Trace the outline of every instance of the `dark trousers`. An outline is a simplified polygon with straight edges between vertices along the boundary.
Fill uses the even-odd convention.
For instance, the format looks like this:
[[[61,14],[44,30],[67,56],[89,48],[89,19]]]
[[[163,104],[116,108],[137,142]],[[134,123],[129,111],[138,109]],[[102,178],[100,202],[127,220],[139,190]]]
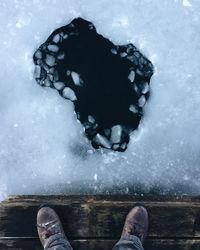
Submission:
[[[144,249],[139,238],[135,236],[131,235],[125,237],[123,237],[119,240],[113,248],[113,250],[144,250]],[[64,238],[62,234],[58,234],[51,236],[47,241],[47,242],[44,248],[46,250],[73,250],[69,242]]]

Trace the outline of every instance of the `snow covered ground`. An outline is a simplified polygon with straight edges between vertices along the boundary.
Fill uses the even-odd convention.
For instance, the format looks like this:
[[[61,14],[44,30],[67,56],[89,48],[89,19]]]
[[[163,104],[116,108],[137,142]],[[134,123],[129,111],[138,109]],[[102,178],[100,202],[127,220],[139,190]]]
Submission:
[[[59,193],[75,193],[79,192],[92,193],[100,193],[119,192],[123,193],[148,192],[153,189],[165,194],[170,192],[174,194],[200,194],[200,83],[200,24],[200,0],[194,0],[92,0],[0,0],[0,7],[0,80],[0,200],[10,194]],[[49,88],[41,88],[33,78],[33,68],[32,55],[38,46],[43,43],[53,30],[68,23],[74,18],[80,16],[93,22],[99,32],[117,44],[124,44],[131,42],[154,63],[155,73],[151,82],[151,97],[146,105],[144,118],[138,130],[132,136],[127,151],[123,153],[101,150],[95,151],[85,137],[82,126],[76,119],[71,102],[61,98],[56,91]]]

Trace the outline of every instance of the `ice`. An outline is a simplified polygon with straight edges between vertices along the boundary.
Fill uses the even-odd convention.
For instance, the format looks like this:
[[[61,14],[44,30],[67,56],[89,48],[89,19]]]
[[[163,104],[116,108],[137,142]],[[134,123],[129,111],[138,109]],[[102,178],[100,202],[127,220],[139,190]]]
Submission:
[[[145,96],[143,95],[139,98],[138,103],[139,107],[143,107],[145,105],[146,101]]]
[[[61,90],[65,87],[65,83],[63,82],[56,82],[53,84],[54,86],[57,90]]]
[[[121,138],[122,129],[120,125],[116,125],[112,127],[111,132],[111,141],[114,143],[119,143]]]
[[[75,85],[81,86],[80,79],[80,78],[79,74],[75,72],[71,72],[71,75]]]
[[[1,67],[0,110],[0,199],[12,194],[102,193],[137,193],[154,191],[159,189],[162,194],[200,194],[200,160],[199,156],[200,144],[200,117],[199,113],[200,101],[200,63],[199,36],[200,0],[187,1],[183,0],[152,0],[119,0],[113,1],[99,0],[62,0],[58,1],[50,0],[0,0],[1,11],[0,20],[1,41],[0,62]],[[98,32],[107,37],[116,44],[134,43],[155,65],[155,73],[151,82],[151,97],[145,106],[143,119],[137,131],[132,134],[128,149],[124,153],[107,150],[95,150],[86,139],[81,124],[77,121],[72,103],[60,97],[56,91],[49,88],[42,88],[33,80],[34,66],[31,57],[36,50],[46,39],[53,30],[67,24],[74,18],[80,16],[93,22]],[[54,40],[55,46],[59,41],[61,36],[56,36]],[[93,179],[96,173],[99,178]],[[129,59],[135,60],[136,55]]]
[[[106,137],[103,136],[99,134],[97,134],[94,139],[95,142],[99,145],[105,146],[104,147],[109,149],[110,147],[111,149],[111,146],[109,142],[106,138]]]
[[[134,105],[130,105],[129,110],[134,113],[138,113],[138,108]]]
[[[135,76],[135,72],[133,71],[131,71],[128,77],[128,79],[132,82],[134,82]]]
[[[55,58],[54,57],[50,55],[46,55],[46,64],[51,67],[55,65]]]
[[[58,52],[59,49],[57,45],[48,45],[48,50],[52,52]]]
[[[142,91],[140,91],[144,94],[148,93],[150,89],[149,84],[146,82],[145,82],[142,87]]]
[[[58,43],[60,40],[60,35],[58,34],[53,37],[53,41],[54,43]]]
[[[63,97],[68,99],[72,101],[73,101],[77,100],[76,96],[73,90],[68,87],[65,87],[63,90],[62,95]]]
[[[111,51],[112,53],[116,55],[117,54],[117,50],[116,50],[112,48]]]
[[[89,115],[88,117],[88,121],[91,123],[95,123],[95,118],[93,116]]]

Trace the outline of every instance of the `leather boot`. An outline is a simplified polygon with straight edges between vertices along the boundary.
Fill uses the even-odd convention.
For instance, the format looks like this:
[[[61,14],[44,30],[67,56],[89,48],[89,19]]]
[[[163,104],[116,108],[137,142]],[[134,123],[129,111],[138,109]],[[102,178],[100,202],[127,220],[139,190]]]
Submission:
[[[143,245],[143,243],[146,237],[148,230],[148,213],[146,209],[142,206],[136,206],[132,209],[131,209],[126,218],[123,229],[121,237],[131,235],[137,236],[141,241]]]
[[[58,234],[62,234],[63,238],[65,238],[66,239],[61,222],[58,216],[54,210],[52,208],[48,207],[41,207],[43,208],[39,209],[37,216],[37,229],[40,240],[43,246],[44,247],[47,240],[50,236]]]

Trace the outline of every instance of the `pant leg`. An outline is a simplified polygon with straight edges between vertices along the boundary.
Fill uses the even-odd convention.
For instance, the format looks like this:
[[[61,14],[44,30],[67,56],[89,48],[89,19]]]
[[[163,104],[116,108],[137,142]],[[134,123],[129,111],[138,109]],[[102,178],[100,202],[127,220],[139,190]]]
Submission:
[[[116,244],[113,248],[113,250],[144,250],[144,249],[141,242],[139,238],[133,235],[128,235],[130,236],[125,236],[121,237],[121,238]]]
[[[73,250],[69,242],[66,238],[63,237],[63,234],[59,233],[54,235],[53,235],[48,238],[44,247],[45,250]]]

